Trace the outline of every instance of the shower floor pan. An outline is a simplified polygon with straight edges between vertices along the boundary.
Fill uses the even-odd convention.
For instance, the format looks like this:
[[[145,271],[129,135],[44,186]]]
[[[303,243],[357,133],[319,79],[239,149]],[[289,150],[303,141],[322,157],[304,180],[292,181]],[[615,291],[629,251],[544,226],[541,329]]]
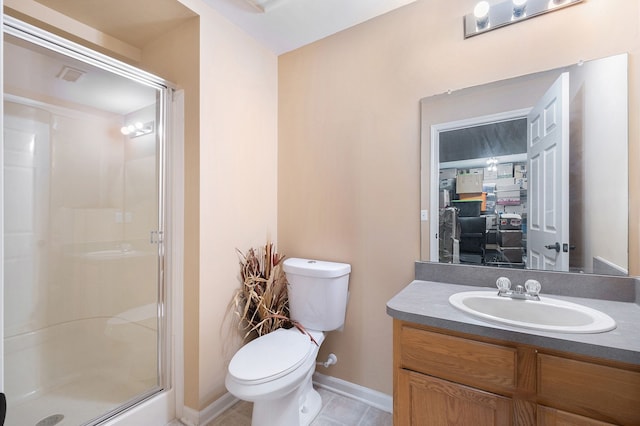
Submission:
[[[117,408],[134,397],[151,390],[156,385],[152,383],[134,382],[110,374],[102,373],[98,373],[91,375],[85,375],[58,387],[28,398],[12,405],[8,405],[5,426],[36,426],[40,422],[40,426],[75,426],[84,424]],[[56,422],[60,415],[65,417]]]

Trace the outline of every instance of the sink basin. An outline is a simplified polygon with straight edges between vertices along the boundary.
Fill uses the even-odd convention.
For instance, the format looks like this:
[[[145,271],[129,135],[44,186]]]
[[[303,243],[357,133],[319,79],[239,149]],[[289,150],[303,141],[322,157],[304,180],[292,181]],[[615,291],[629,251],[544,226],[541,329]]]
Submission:
[[[494,291],[471,291],[453,294],[449,299],[450,304],[464,312],[483,320],[523,328],[564,333],[597,333],[609,331],[616,327],[615,321],[609,316],[599,311],[582,305],[546,297],[540,297],[540,301],[515,299],[499,296]]]

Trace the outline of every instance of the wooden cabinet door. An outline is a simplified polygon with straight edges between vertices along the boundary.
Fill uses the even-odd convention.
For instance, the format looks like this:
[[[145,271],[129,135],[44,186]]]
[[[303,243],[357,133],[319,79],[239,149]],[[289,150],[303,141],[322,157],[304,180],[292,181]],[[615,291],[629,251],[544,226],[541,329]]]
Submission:
[[[590,418],[596,418],[616,424],[625,425],[640,425],[640,371],[635,371],[542,353],[538,354],[537,377],[538,404],[553,407],[575,413]]]
[[[513,424],[513,405],[511,399],[444,380],[406,370],[400,369],[397,374],[397,394],[398,402],[397,409],[394,414],[394,426],[452,426],[456,425],[465,426],[469,425],[480,426],[509,426]]]
[[[611,423],[608,423],[592,419],[552,408],[539,405],[537,409],[537,426],[615,426]]]

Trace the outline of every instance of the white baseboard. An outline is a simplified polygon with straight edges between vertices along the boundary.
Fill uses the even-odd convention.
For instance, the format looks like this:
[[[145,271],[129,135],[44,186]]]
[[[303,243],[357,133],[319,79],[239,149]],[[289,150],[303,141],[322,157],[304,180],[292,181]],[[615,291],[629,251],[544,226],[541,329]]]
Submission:
[[[239,401],[236,397],[227,392],[208,406],[203,410],[199,412],[191,408],[185,406],[183,410],[183,417],[179,420],[187,426],[194,426],[205,425],[214,419],[219,416],[229,408]]]
[[[186,426],[198,426],[200,416],[198,412],[190,407],[184,406],[183,408],[182,417],[179,419],[180,423]]]
[[[321,387],[336,393],[365,403],[371,406],[392,414],[393,406],[393,400],[392,396],[340,379],[329,376],[316,372],[313,377],[313,381],[316,386]]]
[[[313,383],[317,386],[347,397],[357,400],[384,411],[391,413],[393,408],[393,401],[392,396],[340,379],[325,375],[316,372],[313,376]],[[180,421],[187,426],[196,426],[206,424],[222,414],[226,410],[236,403],[238,399],[229,393],[225,393],[222,397],[218,399],[208,406],[203,410],[199,412],[188,407],[184,407],[183,416]]]

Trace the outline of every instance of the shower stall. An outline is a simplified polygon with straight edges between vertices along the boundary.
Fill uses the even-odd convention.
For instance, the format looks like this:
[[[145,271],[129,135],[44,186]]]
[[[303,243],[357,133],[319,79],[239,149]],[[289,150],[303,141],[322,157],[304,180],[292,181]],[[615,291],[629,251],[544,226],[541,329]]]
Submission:
[[[94,425],[105,421],[168,388],[167,311],[165,280],[164,186],[167,109],[172,89],[163,80],[5,16],[4,35],[3,198],[3,342],[4,392],[7,398],[6,426]]]

